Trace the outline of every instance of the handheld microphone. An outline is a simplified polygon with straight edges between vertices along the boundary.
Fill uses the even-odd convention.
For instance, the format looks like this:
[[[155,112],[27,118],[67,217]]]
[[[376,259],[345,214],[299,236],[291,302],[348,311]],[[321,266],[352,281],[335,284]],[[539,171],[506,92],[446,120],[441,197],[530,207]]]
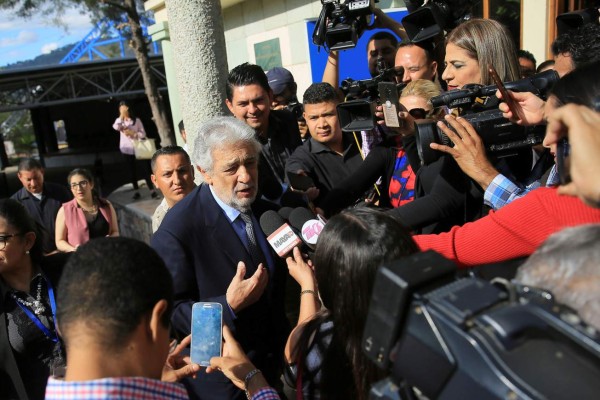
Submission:
[[[279,257],[284,258],[290,253],[292,252],[293,248],[302,244],[302,240],[296,235],[292,229],[277,212],[270,210],[264,213],[260,218],[260,224],[261,228],[267,237],[267,240]]]
[[[305,244],[313,250],[314,250],[319,236],[324,227],[324,223],[321,219],[316,217],[311,211],[303,207],[298,207],[291,212],[288,220],[293,228],[297,229],[301,234],[302,239]]]
[[[289,218],[289,216],[293,209],[292,207],[282,207],[276,212],[283,218],[281,219],[288,220]]]

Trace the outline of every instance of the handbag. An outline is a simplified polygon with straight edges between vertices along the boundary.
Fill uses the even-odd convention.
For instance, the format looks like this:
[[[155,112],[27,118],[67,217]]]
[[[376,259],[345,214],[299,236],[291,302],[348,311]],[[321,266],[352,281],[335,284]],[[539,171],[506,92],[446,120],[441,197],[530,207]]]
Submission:
[[[135,157],[137,159],[144,160],[150,160],[156,151],[156,147],[154,139],[142,138],[144,139],[132,139]]]

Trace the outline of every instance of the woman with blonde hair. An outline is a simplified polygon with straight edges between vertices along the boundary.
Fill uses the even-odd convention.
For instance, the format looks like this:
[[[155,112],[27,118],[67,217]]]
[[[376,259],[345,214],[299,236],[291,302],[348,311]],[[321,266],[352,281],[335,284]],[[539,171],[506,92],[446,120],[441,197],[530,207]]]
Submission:
[[[466,178],[451,157],[443,157],[426,166],[422,166],[418,155],[414,134],[414,121],[419,119],[434,118],[436,114],[443,113],[444,109],[434,109],[430,102],[431,97],[440,95],[441,91],[438,85],[430,81],[420,79],[411,82],[404,88],[399,100],[401,107],[400,117],[403,127],[394,130],[387,128],[388,136],[382,144],[372,149],[357,171],[336,186],[319,205],[326,215],[331,215],[352,204],[381,178],[379,189],[379,207],[393,209],[389,212],[398,218],[408,227],[418,232],[443,232],[449,230],[453,225],[465,223],[463,209],[469,184]]]

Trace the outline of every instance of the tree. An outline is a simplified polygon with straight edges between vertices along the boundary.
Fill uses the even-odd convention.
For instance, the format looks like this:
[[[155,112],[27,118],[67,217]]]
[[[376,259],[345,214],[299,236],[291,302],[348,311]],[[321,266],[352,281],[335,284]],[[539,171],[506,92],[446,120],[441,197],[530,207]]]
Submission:
[[[151,108],[153,120],[157,127],[161,140],[161,146],[171,145],[175,143],[174,135],[167,118],[164,102],[151,71],[148,58],[148,48],[140,23],[140,14],[143,10],[143,2],[138,0],[27,0],[0,0],[0,8],[14,10],[18,16],[25,18],[30,17],[33,13],[38,12],[51,17],[57,25],[64,25],[60,18],[65,9],[75,7],[90,13],[95,21],[105,17],[118,21],[123,13],[127,15],[127,23],[131,36],[130,44],[140,68],[147,98]]]

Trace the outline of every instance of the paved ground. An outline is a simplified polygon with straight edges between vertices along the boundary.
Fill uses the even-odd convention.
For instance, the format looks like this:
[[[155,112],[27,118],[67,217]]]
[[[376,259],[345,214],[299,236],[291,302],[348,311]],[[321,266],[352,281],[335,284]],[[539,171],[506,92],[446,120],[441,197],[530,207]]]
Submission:
[[[161,201],[162,195],[155,199],[152,198],[150,192],[145,183],[139,182],[141,198],[137,200],[133,200],[134,191],[131,184],[126,184],[119,187],[109,194],[107,198],[114,205],[118,217],[121,236],[132,237],[149,243],[152,234],[151,223],[151,217],[154,211]]]

